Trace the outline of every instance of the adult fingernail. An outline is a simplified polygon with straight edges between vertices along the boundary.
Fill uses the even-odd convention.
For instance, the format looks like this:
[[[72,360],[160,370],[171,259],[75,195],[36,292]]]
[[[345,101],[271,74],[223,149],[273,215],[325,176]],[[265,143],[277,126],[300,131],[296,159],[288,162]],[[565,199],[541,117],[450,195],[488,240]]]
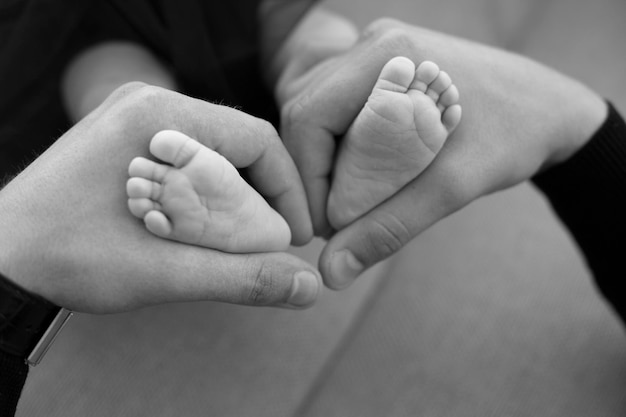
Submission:
[[[304,307],[313,303],[317,297],[319,289],[319,281],[315,274],[309,271],[300,271],[294,275],[294,281],[292,287],[291,293],[287,302],[289,304],[296,307]]]
[[[363,264],[357,260],[353,253],[348,250],[341,250],[331,254],[330,269],[334,289],[342,289],[347,287],[363,272],[364,268]]]

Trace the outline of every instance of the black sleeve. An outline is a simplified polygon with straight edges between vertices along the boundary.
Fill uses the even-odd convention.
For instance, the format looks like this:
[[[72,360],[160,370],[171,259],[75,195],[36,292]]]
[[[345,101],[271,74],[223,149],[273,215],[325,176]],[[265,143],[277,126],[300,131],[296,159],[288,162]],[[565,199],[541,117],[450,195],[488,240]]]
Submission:
[[[40,296],[26,290],[0,273],[0,417],[13,416],[16,410],[21,391],[25,383],[29,368],[25,360],[34,349],[59,313],[60,308]]]
[[[624,323],[626,323],[626,295],[624,283],[626,276],[625,254],[626,255],[626,124],[614,107],[608,102],[608,116],[604,123],[585,146],[570,159],[534,177],[532,181],[546,195],[557,214],[569,230],[584,254],[585,258],[600,291],[611,304]]]
[[[7,417],[14,416],[16,411],[17,404],[28,373],[28,367],[23,358],[6,353],[0,350],[0,416]]]

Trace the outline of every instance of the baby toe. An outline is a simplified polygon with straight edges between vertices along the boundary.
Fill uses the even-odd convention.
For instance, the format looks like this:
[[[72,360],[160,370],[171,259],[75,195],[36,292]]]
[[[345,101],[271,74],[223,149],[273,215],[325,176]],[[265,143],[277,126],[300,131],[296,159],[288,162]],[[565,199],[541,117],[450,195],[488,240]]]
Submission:
[[[169,167],[142,157],[136,157],[130,162],[128,172],[129,176],[142,178],[154,181],[159,183],[163,181],[169,169]]]
[[[443,92],[439,97],[438,105],[442,106],[444,109],[458,103],[460,97],[458,88],[453,84]]]
[[[172,232],[172,227],[171,223],[161,211],[153,210],[147,213],[144,218],[144,222],[148,230],[154,234],[160,237],[169,237]]]
[[[452,85],[452,81],[449,75],[444,71],[440,71],[439,74],[431,84],[430,82],[428,89],[426,93],[433,101],[438,102],[441,94]]]
[[[445,127],[450,134],[458,125],[460,123],[462,112],[461,105],[456,104],[447,108],[442,114],[442,122]]]
[[[157,133],[152,139],[150,145],[150,152],[157,158],[178,168],[185,166],[194,155],[198,152],[202,145],[188,136],[180,132],[172,130],[165,130]]]
[[[153,210],[160,210],[161,208],[160,204],[156,202],[146,198],[130,198],[128,201],[128,207],[131,212],[135,217],[140,218],[144,218],[147,213]]]
[[[415,74],[415,82],[420,82],[428,86],[436,79],[440,72],[438,65],[431,61],[423,61],[417,68]]]
[[[409,59],[405,57],[394,57],[386,63],[382,69],[375,88],[402,93],[406,92],[410,85],[414,77],[415,69],[414,63]]]
[[[145,179],[146,178],[132,177],[127,182],[127,195],[131,198],[148,198],[154,200],[158,200],[161,194],[161,184]]]

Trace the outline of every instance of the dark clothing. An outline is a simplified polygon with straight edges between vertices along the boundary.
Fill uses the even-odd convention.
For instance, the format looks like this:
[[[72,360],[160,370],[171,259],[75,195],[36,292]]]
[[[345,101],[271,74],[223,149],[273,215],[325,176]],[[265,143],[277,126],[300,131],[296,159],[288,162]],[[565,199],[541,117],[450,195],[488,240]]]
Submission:
[[[60,80],[64,69],[72,58],[84,48],[102,41],[113,40],[133,41],[151,50],[174,74],[182,92],[191,96],[235,107],[277,124],[278,114],[272,96],[262,81],[259,64],[257,9],[261,0],[216,1],[182,0],[4,0],[0,5],[0,178],[17,173],[71,126],[61,103]]]
[[[625,238],[626,234],[626,124],[613,106],[609,104],[609,114],[605,123],[584,147],[565,163],[556,166],[533,178],[533,182],[546,194],[557,214],[569,230],[581,249],[598,287],[601,292],[611,304],[624,323],[626,323],[626,293],[622,286],[626,280],[626,275],[622,267],[622,258],[626,252]]]
[[[14,416],[19,398],[23,387],[25,383],[28,372],[28,367],[22,358],[16,357],[0,350],[0,416],[7,417]]]

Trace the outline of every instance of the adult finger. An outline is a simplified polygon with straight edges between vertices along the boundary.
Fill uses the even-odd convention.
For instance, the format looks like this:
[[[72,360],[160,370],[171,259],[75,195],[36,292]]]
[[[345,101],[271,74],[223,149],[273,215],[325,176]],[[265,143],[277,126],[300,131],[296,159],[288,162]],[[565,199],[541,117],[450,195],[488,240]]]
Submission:
[[[342,137],[363,107],[377,79],[381,69],[389,59],[400,54],[407,54],[407,45],[406,38],[400,38],[395,32],[389,35],[385,32],[390,23],[375,23],[367,29],[354,47],[342,55],[337,56],[311,69],[300,78],[281,82],[284,103],[281,108],[281,135],[300,172],[308,198],[315,235],[327,236],[331,230],[326,215],[326,203],[334,164],[336,141]],[[291,94],[292,98],[285,98]]]
[[[293,158],[298,168],[308,200],[308,207],[311,217],[314,234],[318,236],[327,236],[332,230],[326,216],[326,206],[330,185],[330,176],[332,172],[335,148],[335,138],[333,133],[326,129],[314,126],[297,125],[296,129],[292,123],[282,131],[285,139],[285,144]],[[293,141],[289,138],[298,138]]]
[[[384,63],[384,58],[378,57],[374,59],[367,52],[367,45],[361,43],[345,55],[334,58],[311,70],[305,75],[304,80],[295,80],[299,93],[284,104],[281,110],[281,135],[287,149],[293,158],[301,175],[307,195],[315,234],[325,236],[331,231],[326,215],[326,203],[335,155],[336,140],[344,134],[363,106],[376,80],[376,75]]]
[[[148,103],[163,99],[162,95],[154,96],[152,91],[141,89],[121,99],[89,124],[89,128],[82,122],[62,137],[2,190],[2,211],[5,215],[1,223],[4,241],[12,243],[2,245],[2,260],[8,274],[29,289],[60,305],[79,311],[98,313],[120,312],[156,303],[201,300],[211,300],[244,304],[306,307],[316,300],[321,280],[315,268],[294,256],[282,253],[235,255],[193,246],[155,237],[127,209],[124,185],[130,160],[146,151],[150,136],[167,127],[178,128],[177,119],[166,120],[172,114],[166,106],[155,116]],[[150,101],[137,101],[142,96]]]
[[[316,300],[322,287],[321,278],[315,268],[298,257],[285,253],[247,254],[230,254],[202,248],[190,248],[183,245],[167,245],[169,255],[162,257],[158,268],[151,268],[155,275],[151,279],[155,291],[143,293],[149,303],[159,302],[202,301],[207,300],[258,306],[273,306],[289,308],[303,308],[311,306]],[[146,260],[154,263],[154,257]]]
[[[12,277],[25,280],[26,286],[57,304],[78,311],[92,313],[120,312],[162,303],[200,301],[215,301],[255,306],[270,306],[299,309],[308,307],[315,303],[322,287],[321,278],[315,268],[297,257],[283,253],[231,254],[156,238],[138,223],[117,212],[114,216],[94,218],[93,225],[82,223],[79,232],[65,232],[61,239],[65,243],[62,247],[30,243],[34,253],[46,253],[48,266],[45,273],[40,271],[43,262],[33,262],[32,250],[12,253],[10,258],[19,268],[8,269]],[[33,277],[45,276],[45,285],[33,279]],[[17,243],[29,240],[18,236]]]

